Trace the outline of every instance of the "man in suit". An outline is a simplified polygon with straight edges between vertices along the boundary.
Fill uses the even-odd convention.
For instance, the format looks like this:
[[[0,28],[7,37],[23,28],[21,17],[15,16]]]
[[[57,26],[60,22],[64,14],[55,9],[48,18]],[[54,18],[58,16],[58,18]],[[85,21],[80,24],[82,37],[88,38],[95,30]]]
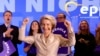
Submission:
[[[11,25],[12,13],[11,11],[6,11],[3,13],[4,23],[5,24],[0,25],[0,37],[3,37],[3,40],[6,41],[11,40],[11,41],[16,49],[16,51],[10,56],[18,56],[18,53],[17,44],[20,44],[22,42],[18,40],[18,34],[19,36],[18,27],[17,26]]]

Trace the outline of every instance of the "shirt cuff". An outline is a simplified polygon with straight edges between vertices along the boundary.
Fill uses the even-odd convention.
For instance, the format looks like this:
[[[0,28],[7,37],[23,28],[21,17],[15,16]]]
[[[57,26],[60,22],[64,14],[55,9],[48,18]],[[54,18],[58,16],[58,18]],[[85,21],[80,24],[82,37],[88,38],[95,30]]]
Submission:
[[[5,38],[5,33],[3,33],[3,37]]]

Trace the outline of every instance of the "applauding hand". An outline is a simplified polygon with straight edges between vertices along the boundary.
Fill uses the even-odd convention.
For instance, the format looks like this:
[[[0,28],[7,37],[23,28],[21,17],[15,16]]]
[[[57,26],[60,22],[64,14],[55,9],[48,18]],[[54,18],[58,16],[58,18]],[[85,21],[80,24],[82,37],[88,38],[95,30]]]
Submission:
[[[5,33],[5,37],[12,37],[11,32],[14,30],[12,28],[8,28],[6,32]]]

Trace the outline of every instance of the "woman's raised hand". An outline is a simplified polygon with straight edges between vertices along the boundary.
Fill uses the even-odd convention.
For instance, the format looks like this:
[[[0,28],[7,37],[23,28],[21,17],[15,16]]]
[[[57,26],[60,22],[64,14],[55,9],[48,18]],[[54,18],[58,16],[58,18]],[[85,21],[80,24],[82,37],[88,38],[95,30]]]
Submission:
[[[27,25],[29,21],[29,18],[25,18],[23,21],[23,25]]]

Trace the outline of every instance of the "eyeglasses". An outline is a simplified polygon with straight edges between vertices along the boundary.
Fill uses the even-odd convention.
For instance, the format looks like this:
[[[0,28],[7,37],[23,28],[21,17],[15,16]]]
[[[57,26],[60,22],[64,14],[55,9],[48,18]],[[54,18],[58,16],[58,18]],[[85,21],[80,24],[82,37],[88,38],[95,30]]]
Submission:
[[[55,19],[63,19],[65,17],[58,17]]]

